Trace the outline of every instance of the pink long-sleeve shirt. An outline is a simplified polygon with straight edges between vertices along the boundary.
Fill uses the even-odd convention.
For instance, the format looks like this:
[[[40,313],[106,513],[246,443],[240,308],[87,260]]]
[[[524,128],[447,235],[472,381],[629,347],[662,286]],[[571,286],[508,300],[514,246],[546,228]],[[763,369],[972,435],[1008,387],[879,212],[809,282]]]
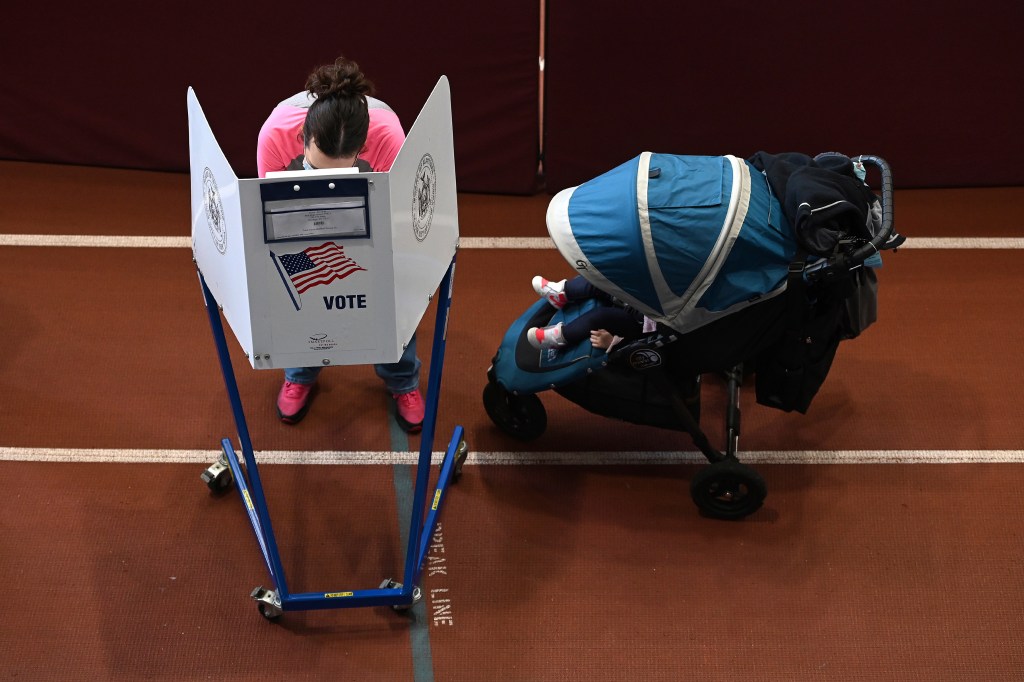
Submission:
[[[297,158],[303,155],[302,128],[310,106],[314,100],[307,92],[301,92],[276,106],[260,130],[257,151],[257,167],[259,177],[264,178],[267,172],[284,170]],[[384,102],[368,96],[369,125],[366,143],[357,157],[367,162],[374,171],[385,172],[390,169],[405,139],[404,131],[396,114]]]

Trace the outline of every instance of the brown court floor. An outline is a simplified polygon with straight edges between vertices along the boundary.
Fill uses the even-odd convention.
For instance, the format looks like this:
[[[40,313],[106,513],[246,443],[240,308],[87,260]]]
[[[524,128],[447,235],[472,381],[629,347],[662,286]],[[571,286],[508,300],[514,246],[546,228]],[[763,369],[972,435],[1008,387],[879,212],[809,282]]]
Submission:
[[[5,614],[0,624],[0,679],[23,680],[857,680],[1018,680],[1024,677],[1021,488],[1024,273],[1017,249],[904,249],[887,257],[880,278],[880,321],[860,338],[842,345],[826,384],[806,416],[772,412],[744,391],[741,453],[788,453],[786,463],[757,463],[770,488],[764,508],[739,523],[700,517],[686,492],[697,465],[687,436],[592,415],[553,394],[542,394],[550,428],[536,443],[515,442],[492,426],[480,402],[486,368],[504,330],[534,299],[530,276],[566,274],[568,268],[554,250],[464,249],[459,252],[435,450],[462,424],[472,456],[459,483],[450,488],[423,582],[426,598],[410,615],[379,608],[287,613],[273,624],[260,617],[248,593],[268,578],[237,495],[212,496],[199,479],[203,463],[73,461],[107,452],[211,452],[234,431],[189,249],[0,245],[5,267],[0,290],[0,568]],[[270,464],[260,468],[288,580],[293,590],[372,587],[401,571],[405,554],[395,490],[401,465]],[[188,236],[188,177],[180,175],[0,162],[0,234]],[[252,371],[232,343],[236,371],[256,451],[391,452],[387,396],[369,367],[332,368],[305,422],[295,428],[278,423],[272,410],[280,373]],[[1024,188],[897,191],[896,228],[913,238],[1024,237]],[[547,197],[460,196],[460,224],[463,237],[543,237]],[[602,454],[680,452],[680,464],[602,464]],[[577,465],[481,463],[497,452],[507,461],[535,461],[553,453],[587,453]],[[705,416],[714,436],[722,401],[713,377],[705,388]],[[823,463],[836,452],[889,453],[876,464]],[[421,356],[426,364],[434,313],[430,308],[420,329]],[[62,461],[35,461],[56,449],[73,453]],[[921,453],[936,453],[940,463],[913,461]]]

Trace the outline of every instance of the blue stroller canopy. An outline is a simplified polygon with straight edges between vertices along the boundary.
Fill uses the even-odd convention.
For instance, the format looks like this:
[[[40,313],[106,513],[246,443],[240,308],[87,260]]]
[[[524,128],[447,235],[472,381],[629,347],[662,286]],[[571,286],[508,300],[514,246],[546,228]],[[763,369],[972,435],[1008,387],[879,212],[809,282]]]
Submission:
[[[798,249],[789,225],[763,174],[746,161],[732,156],[682,156],[644,152],[639,156],[579,186],[562,190],[550,202],[546,218],[549,234],[563,257],[589,282],[642,312],[648,317],[684,334],[785,291],[788,267]]]

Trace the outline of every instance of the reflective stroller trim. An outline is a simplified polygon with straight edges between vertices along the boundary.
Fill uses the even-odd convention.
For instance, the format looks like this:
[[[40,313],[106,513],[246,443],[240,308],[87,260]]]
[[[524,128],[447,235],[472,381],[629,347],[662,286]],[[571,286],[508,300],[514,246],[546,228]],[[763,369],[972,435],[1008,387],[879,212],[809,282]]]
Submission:
[[[672,273],[677,290],[680,283],[689,285],[682,292],[676,293],[666,286],[662,296],[662,306],[666,314],[653,318],[679,331],[687,331],[711,320],[696,323],[701,314],[697,306],[721,270],[735,242],[747,216],[750,191],[750,175],[745,165],[733,156],[725,156],[728,166],[722,164],[722,170],[731,169],[731,189],[727,209],[716,239],[709,250],[702,268],[693,276],[681,269],[674,267],[677,259],[669,259],[669,255],[686,252],[686,245],[681,243],[691,238],[692,231],[682,235],[673,225],[665,225],[665,229],[659,230],[659,241],[664,245],[659,251],[664,254],[659,263],[666,271]],[[729,173],[722,172],[723,183],[729,181]],[[645,224],[644,216],[641,216],[641,226]],[[645,177],[645,191],[649,178]],[[651,229],[648,217],[647,230]]]

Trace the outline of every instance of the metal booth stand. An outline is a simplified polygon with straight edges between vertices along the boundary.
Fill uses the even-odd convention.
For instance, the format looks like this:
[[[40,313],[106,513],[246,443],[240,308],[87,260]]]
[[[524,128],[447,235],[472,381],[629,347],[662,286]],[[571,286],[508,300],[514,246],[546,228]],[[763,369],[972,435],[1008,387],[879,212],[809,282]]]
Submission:
[[[240,457],[228,438],[221,440],[222,456],[201,475],[211,490],[223,490],[235,482],[270,575],[271,588],[257,587],[252,593],[261,614],[272,620],[286,611],[389,605],[403,611],[420,599],[419,583],[431,536],[435,530],[449,483],[458,479],[467,453],[462,426],[454,427],[428,507],[427,495],[458,239],[457,203],[449,83],[441,77],[417,118],[389,173],[361,173],[354,169],[281,172],[262,179],[238,179],[216,141],[192,88],[188,90],[193,254],[240,445]],[[377,588],[294,593],[288,589],[227,346],[221,311],[254,369],[397,362],[437,290],[439,294],[405,565],[401,582],[387,578]]]

